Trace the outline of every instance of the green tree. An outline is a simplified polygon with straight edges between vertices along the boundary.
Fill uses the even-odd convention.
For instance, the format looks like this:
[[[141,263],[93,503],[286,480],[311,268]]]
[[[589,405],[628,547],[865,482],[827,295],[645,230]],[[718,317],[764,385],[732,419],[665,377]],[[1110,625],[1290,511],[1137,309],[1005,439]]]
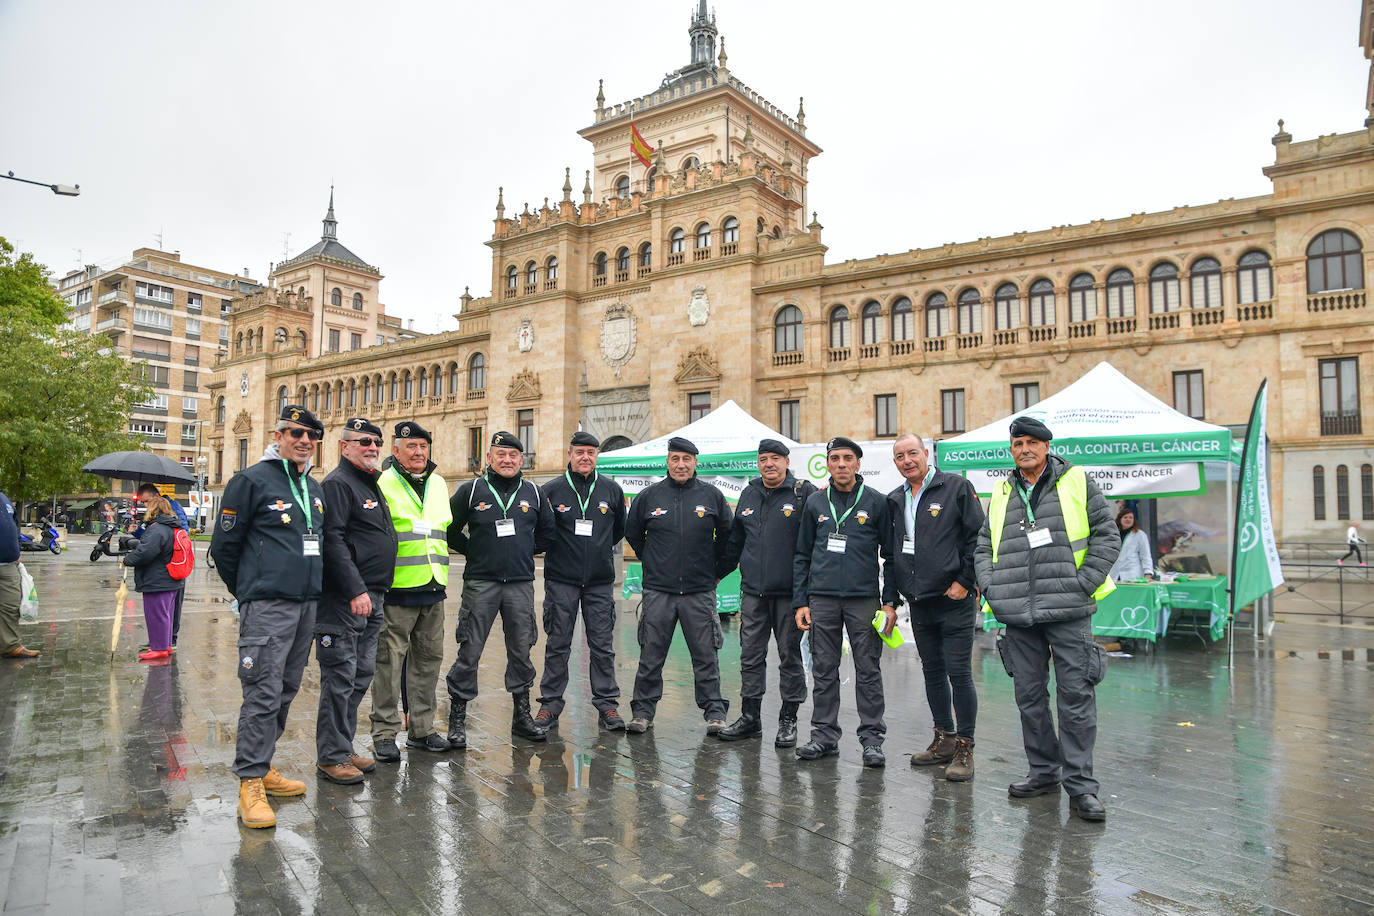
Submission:
[[[151,387],[133,378],[128,364],[101,335],[93,336],[64,327],[65,305],[52,289],[48,271],[27,253],[14,257],[14,247],[0,237],[0,485],[14,501],[42,499],[52,494],[96,487],[98,480],[79,471],[83,464],[104,452],[137,448],[139,441],[128,433],[131,408],[151,395]]]

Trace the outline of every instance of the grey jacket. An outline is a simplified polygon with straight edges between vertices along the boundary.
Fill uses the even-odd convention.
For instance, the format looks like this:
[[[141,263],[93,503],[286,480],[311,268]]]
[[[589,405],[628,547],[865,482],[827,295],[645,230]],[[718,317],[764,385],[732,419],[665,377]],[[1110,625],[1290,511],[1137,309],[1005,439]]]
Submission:
[[[1104,581],[1119,552],[1120,542],[1112,510],[1090,477],[1086,485],[1090,533],[1083,565],[1076,569],[1068,540],[1055,484],[1070,464],[1051,454],[1044,476],[1044,487],[1037,486],[1031,502],[1037,528],[1051,531],[1052,542],[1032,550],[1022,524],[1026,517],[1025,504],[1014,492],[1009,499],[995,568],[991,558],[990,518],[983,523],[974,555],[978,583],[997,620],[1009,626],[1027,626],[1092,616],[1096,606],[1092,594]]]

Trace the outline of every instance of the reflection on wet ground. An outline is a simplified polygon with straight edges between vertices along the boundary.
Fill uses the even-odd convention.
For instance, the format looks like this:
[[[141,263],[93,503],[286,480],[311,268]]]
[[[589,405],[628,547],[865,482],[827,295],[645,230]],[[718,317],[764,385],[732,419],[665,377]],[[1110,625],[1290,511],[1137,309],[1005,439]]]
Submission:
[[[1010,802],[1005,786],[1025,773],[1011,686],[988,644],[974,652],[981,704],[974,782],[958,786],[905,763],[930,740],[918,660],[910,647],[885,655],[889,768],[861,769],[848,683],[841,757],[802,764],[766,740],[726,744],[707,738],[692,699],[690,662],[680,641],[667,665],[665,698],[652,731],[642,737],[599,732],[587,689],[585,648],[575,648],[568,710],[547,746],[511,741],[499,627],[482,665],[482,695],[470,708],[471,751],[460,755],[404,751],[400,765],[383,765],[359,787],[340,787],[313,777],[316,676],[313,660],[275,761],[286,774],[307,778],[307,796],[276,801],[278,828],[251,832],[237,826],[231,761],[238,706],[233,615],[213,571],[193,573],[179,651],[173,663],[151,668],[133,659],[143,635],[140,603],[127,606],[117,658],[107,652],[118,569],[75,550],[32,562],[44,612],[23,634],[44,655],[31,663],[0,662],[0,898],[5,912],[568,912],[1243,913],[1369,913],[1374,905],[1374,729],[1369,710],[1374,630],[1287,624],[1259,654],[1241,633],[1234,675],[1226,670],[1224,644],[1204,654],[1190,637],[1171,639],[1153,656],[1115,660],[1099,694],[1097,768],[1110,818],[1105,827],[1069,819],[1063,796]],[[633,603],[619,602],[618,673],[626,707],[635,664]],[[721,659],[727,695],[738,706],[738,630],[731,625]]]

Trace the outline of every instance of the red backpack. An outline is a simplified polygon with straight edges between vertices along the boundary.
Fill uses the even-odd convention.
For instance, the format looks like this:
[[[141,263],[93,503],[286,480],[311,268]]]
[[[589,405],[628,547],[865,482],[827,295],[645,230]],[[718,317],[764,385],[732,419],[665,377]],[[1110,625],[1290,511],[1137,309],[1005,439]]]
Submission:
[[[185,529],[177,527],[174,533],[174,541],[171,559],[166,565],[166,569],[171,578],[175,580],[183,580],[189,577],[194,568],[194,552],[193,543]]]

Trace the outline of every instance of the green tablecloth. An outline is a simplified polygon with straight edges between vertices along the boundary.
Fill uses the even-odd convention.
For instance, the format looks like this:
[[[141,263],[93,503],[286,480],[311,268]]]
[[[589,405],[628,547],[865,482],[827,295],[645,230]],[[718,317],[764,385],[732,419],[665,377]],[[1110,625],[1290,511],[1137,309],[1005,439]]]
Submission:
[[[1209,612],[1209,629],[1212,641],[1218,641],[1225,635],[1227,627],[1227,591],[1228,581],[1226,577],[1218,575],[1206,578],[1193,577],[1183,578],[1161,586],[1167,593],[1167,601],[1174,612],[1182,610]]]
[[[723,614],[738,613],[740,609],[740,576],[737,569],[718,583],[716,590],[716,612]],[[642,563],[638,561],[627,561],[622,589],[622,597],[626,599],[642,594]]]
[[[1209,615],[1209,631],[1213,641],[1219,641],[1226,633],[1227,578],[1222,575],[1208,578],[1181,578],[1171,583],[1118,583],[1117,589],[1100,601],[1092,619],[1094,634],[1156,641],[1167,633],[1177,611],[1207,611]],[[990,614],[984,614],[981,628],[988,630],[1003,626]]]

